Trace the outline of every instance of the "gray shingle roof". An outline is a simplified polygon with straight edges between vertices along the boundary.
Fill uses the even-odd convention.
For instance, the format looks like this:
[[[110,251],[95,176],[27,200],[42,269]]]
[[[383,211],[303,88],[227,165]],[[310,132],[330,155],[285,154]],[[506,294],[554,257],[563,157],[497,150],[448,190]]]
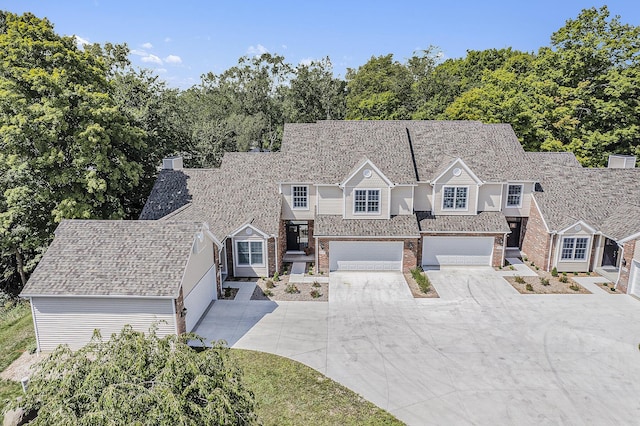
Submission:
[[[429,212],[417,212],[416,214],[421,232],[459,232],[463,233],[484,232],[509,233],[510,229],[504,215],[500,212],[482,212],[476,215],[446,215],[434,216]]]
[[[575,156],[572,152],[526,152],[526,157],[534,163],[541,162],[548,164],[556,164],[560,166],[577,167],[581,168],[581,165]]]
[[[52,296],[124,296],[177,297],[196,232],[201,229],[203,224],[149,221],[63,220],[56,230],[54,239],[23,290],[21,296],[47,295]]]
[[[389,220],[377,219],[343,219],[343,217],[338,215],[317,215],[314,224],[314,236],[379,236],[383,237],[404,236],[419,236],[418,224],[414,215],[398,215],[393,217]]]

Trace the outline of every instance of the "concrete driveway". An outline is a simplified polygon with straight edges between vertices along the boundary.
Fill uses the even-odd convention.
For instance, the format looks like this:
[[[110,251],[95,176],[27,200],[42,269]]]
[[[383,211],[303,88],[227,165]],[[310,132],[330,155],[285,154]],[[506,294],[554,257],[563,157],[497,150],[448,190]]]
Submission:
[[[331,273],[329,290],[337,293],[327,302],[247,302],[217,301],[196,331],[209,339],[226,338],[232,346],[275,353],[303,362],[352,389],[409,424],[470,424],[487,425],[592,424],[596,425],[635,424],[640,416],[640,301],[625,295],[612,295],[604,292],[587,295],[519,295],[492,269],[471,269],[459,268],[428,272],[431,280],[442,297],[438,299],[413,299],[405,297],[405,289],[395,286],[402,276],[398,273]],[[373,294],[362,294],[366,288]]]

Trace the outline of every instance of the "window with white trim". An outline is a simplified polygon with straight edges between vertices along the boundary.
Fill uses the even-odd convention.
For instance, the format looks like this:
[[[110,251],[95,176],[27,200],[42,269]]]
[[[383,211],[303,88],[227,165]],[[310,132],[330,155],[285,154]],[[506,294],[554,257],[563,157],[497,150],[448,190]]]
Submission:
[[[354,192],[354,213],[379,213],[380,209],[380,189],[356,189]]]
[[[261,266],[264,264],[263,257],[263,241],[236,241],[237,260],[237,264],[241,266]]]
[[[508,185],[507,197],[507,201],[506,206],[509,207],[522,207],[522,201],[523,185]]]
[[[565,237],[563,240],[561,255],[561,260],[570,261],[572,260],[577,261],[583,261],[587,259],[588,238],[584,238]]]
[[[308,186],[293,186],[292,188],[293,208],[296,209],[308,209]]]
[[[455,187],[451,186],[449,187],[445,186],[443,189],[443,199],[442,206],[443,210],[466,210],[467,208],[468,187]]]

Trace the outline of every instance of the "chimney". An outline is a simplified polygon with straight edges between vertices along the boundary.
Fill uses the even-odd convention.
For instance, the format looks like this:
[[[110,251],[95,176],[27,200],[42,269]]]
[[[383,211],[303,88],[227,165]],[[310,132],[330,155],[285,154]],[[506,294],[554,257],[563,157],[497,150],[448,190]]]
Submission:
[[[636,157],[630,155],[610,154],[608,160],[608,168],[635,168],[636,161]]]
[[[183,168],[183,160],[182,156],[172,156],[163,159],[163,165],[162,169],[165,170],[182,170]]]

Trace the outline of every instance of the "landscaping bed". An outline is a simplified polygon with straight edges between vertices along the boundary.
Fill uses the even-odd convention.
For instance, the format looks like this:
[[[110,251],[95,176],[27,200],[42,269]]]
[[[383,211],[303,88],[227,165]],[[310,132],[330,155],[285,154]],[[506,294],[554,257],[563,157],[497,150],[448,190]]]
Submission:
[[[409,288],[414,298],[440,298],[434,286],[430,283],[426,274],[418,269],[414,269],[412,272],[403,274]],[[424,278],[419,278],[422,283],[422,289],[416,278],[421,274]]]
[[[618,291],[615,288],[615,284],[608,282],[596,282],[595,284],[606,292],[610,294],[625,294],[624,292]]]
[[[279,277],[279,281],[269,278],[262,278],[258,280],[253,294],[250,300],[296,301],[328,301],[329,285],[325,282],[301,283],[290,283],[289,275],[284,275]]]
[[[592,293],[572,279],[573,276],[593,276],[593,274],[566,274],[558,273],[555,277],[553,272],[549,272],[538,269],[532,263],[524,261],[526,265],[538,275],[534,276],[508,276],[504,277],[516,290],[522,294],[590,294]]]

